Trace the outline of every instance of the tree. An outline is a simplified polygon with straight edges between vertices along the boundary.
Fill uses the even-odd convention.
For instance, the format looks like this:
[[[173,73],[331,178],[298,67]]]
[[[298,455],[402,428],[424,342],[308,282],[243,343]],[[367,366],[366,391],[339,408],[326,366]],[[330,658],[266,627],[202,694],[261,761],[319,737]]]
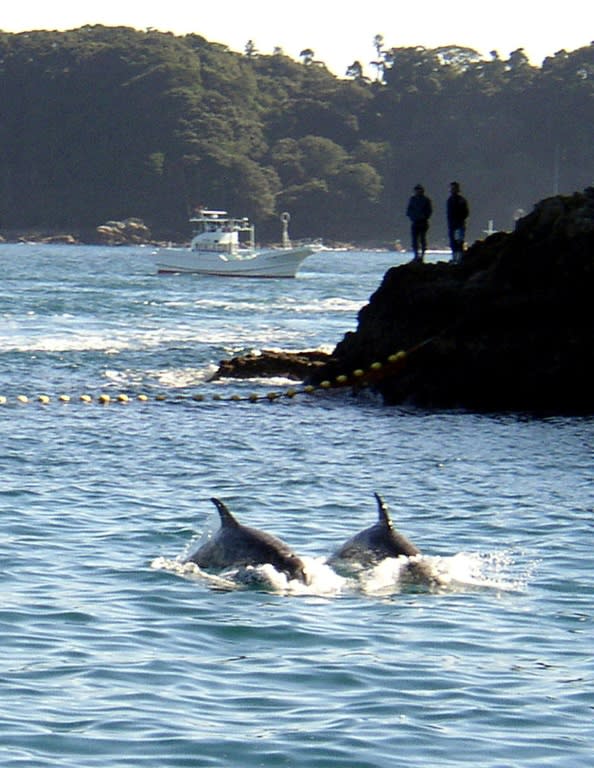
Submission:
[[[313,63],[315,54],[313,50],[309,48],[305,48],[307,49],[302,50],[299,55],[304,65],[309,66]]]
[[[383,49],[384,43],[384,38],[380,33],[374,36],[373,42],[376,52],[376,59],[370,63],[376,70],[376,77],[378,81],[383,79],[384,70],[386,62]]]
[[[383,49],[384,43],[384,37],[380,34],[376,34],[373,40],[373,44],[376,50],[376,55],[379,60],[382,56]]]
[[[363,69],[361,64],[357,59],[346,69],[346,76],[360,81],[364,79],[363,73]]]
[[[468,237],[481,233],[489,218],[506,225],[516,208],[528,209],[537,198],[590,185],[594,156],[591,127],[594,122],[594,45],[554,54],[539,68],[531,66],[521,48],[504,60],[495,54],[485,60],[474,50],[455,45],[437,48],[410,47],[386,49],[381,35],[374,39],[382,80],[368,81],[359,62],[353,62],[346,78],[337,78],[315,60],[312,49],[302,51],[303,64],[276,50],[272,56],[257,53],[252,41],[243,55],[195,34],[183,36],[118,27],[88,26],[65,32],[0,33],[0,103],[11,107],[0,111],[0,217],[5,228],[90,228],[107,219],[134,216],[146,219],[156,236],[174,240],[175,232],[187,235],[187,210],[194,202],[206,202],[256,217],[259,229],[289,209],[296,234],[305,221],[310,236],[391,239],[407,224],[402,210],[412,185],[420,179],[436,197],[455,173],[461,180],[473,208]],[[441,204],[434,214],[434,235],[446,230]]]
[[[320,178],[325,179],[334,175],[347,160],[348,154],[341,146],[329,139],[318,136],[310,135],[297,141],[298,150],[300,154],[302,167],[306,178]]]

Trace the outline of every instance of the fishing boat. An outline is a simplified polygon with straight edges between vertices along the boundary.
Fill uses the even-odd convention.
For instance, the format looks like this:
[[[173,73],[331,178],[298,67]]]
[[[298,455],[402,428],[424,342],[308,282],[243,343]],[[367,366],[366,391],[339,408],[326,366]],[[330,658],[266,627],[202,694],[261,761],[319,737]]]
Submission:
[[[318,248],[314,245],[292,247],[288,235],[289,213],[282,214],[283,232],[282,247],[277,248],[259,249],[254,246],[255,234],[254,227],[247,218],[231,218],[226,211],[201,209],[189,221],[194,227],[194,234],[189,248],[181,249],[170,248],[157,251],[154,256],[158,273],[187,273],[217,276],[271,278],[294,278],[301,263]],[[247,232],[248,242],[244,241]]]

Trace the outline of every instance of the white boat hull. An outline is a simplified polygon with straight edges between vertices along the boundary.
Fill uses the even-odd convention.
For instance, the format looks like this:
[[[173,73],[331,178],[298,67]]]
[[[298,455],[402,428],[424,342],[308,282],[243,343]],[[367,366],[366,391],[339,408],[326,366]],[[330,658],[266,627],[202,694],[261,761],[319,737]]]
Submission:
[[[295,248],[248,252],[244,255],[234,255],[189,249],[161,249],[153,256],[159,273],[184,273],[231,277],[286,278],[294,278],[300,265],[315,249],[311,247]]]

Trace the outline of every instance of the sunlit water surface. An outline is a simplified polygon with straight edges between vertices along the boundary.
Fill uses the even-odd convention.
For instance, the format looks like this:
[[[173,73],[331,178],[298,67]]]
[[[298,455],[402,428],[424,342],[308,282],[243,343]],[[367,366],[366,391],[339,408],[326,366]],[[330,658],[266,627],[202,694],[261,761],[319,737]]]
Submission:
[[[297,280],[243,280],[154,275],[147,249],[2,245],[0,251],[0,426],[1,437],[0,544],[2,571],[0,690],[0,762],[4,767],[51,768],[158,766],[391,768],[395,766],[591,766],[594,735],[592,419],[472,414],[383,407],[373,396],[334,392],[252,403],[245,395],[284,389],[289,381],[208,382],[220,359],[248,350],[333,347],[346,331],[355,330],[357,312],[378,285],[385,270],[408,257],[388,253],[322,252],[305,261]],[[307,588],[266,569],[252,582],[181,566],[183,556],[219,524],[210,496],[221,497],[243,523],[275,533],[305,558],[314,578]],[[329,568],[324,560],[344,540],[376,520],[375,490],[384,496],[396,522],[441,576],[440,586],[429,588],[403,580],[398,560],[347,577]],[[98,404],[101,393],[130,395],[129,403]]]

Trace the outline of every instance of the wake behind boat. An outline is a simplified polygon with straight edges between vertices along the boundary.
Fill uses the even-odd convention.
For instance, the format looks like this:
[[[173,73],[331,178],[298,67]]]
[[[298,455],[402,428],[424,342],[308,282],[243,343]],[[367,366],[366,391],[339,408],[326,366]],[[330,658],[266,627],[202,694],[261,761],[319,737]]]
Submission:
[[[199,209],[196,215],[189,220],[196,227],[190,247],[186,249],[161,249],[154,254],[158,273],[188,273],[219,276],[272,278],[276,277],[294,278],[301,263],[318,248],[314,245],[291,247],[287,234],[288,214],[283,214],[283,248],[258,249],[254,247],[254,228],[246,218],[232,218],[224,211]],[[240,233],[249,233],[249,245],[240,240]]]

